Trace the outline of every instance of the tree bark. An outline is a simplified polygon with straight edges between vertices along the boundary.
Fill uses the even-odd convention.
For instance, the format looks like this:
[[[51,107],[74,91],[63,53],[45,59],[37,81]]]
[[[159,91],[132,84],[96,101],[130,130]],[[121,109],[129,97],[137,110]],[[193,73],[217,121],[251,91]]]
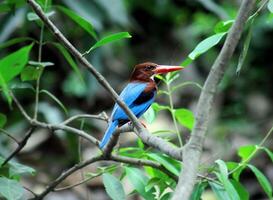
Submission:
[[[196,112],[196,120],[194,128],[190,139],[188,143],[185,147],[183,151],[183,169],[179,177],[179,181],[173,196],[172,200],[189,200],[196,180],[200,158],[201,156],[203,144],[205,137],[206,132],[208,127],[209,117],[213,104],[216,93],[217,87],[220,82],[227,67],[228,63],[231,58],[238,43],[248,18],[249,18],[251,11],[255,4],[255,0],[244,0],[241,5],[238,14],[234,23],[230,30],[223,46],[210,71],[208,76],[206,80],[197,105]]]

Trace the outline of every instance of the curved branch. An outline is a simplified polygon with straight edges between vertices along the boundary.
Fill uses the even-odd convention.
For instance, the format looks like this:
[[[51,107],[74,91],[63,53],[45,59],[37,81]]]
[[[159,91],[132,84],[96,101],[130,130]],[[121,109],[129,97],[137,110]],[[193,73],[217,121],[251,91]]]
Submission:
[[[105,121],[109,120],[106,118],[106,114],[102,113],[101,114],[95,115],[83,114],[79,114],[71,117],[62,122],[61,125],[65,125],[71,123],[73,121],[78,120],[76,119],[89,118],[96,119]]]
[[[226,40],[222,48],[220,53],[215,61],[207,78],[204,85],[197,106],[196,111],[196,120],[195,124],[190,140],[183,150],[183,158],[184,164],[182,172],[179,177],[179,181],[172,199],[175,200],[180,200],[182,196],[184,200],[188,200],[189,199],[193,189],[197,175],[198,167],[206,132],[208,127],[209,118],[218,85],[221,80],[229,62],[238,43],[244,27],[253,7],[255,3],[255,0],[244,0],[241,5],[239,12],[234,23],[229,32]]]
[[[58,185],[65,179],[70,175],[76,171],[83,168],[84,167],[95,162],[100,161],[98,160],[103,160],[103,156],[101,155],[94,157],[83,162],[75,165],[74,166],[63,173],[56,179],[51,183],[47,186],[47,187],[42,193],[38,195],[34,198],[31,200],[39,200],[43,199],[46,195],[55,189],[57,185]]]
[[[32,134],[35,129],[35,127],[31,127],[27,132],[23,139],[23,140],[18,143],[18,146],[12,154],[11,152],[11,155],[7,158],[5,160],[1,165],[1,167],[5,165],[16,155],[24,148],[27,143],[28,139],[30,138]]]

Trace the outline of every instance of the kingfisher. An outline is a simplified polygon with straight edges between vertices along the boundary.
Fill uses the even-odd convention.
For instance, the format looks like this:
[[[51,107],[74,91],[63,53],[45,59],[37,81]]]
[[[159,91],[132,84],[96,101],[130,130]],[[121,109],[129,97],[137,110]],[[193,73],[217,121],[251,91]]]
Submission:
[[[137,64],[134,69],[129,80],[129,82],[119,95],[120,99],[124,102],[135,115],[138,118],[142,116],[147,110],[151,105],[154,102],[157,91],[157,85],[153,77],[157,74],[163,74],[183,69],[183,67],[179,66],[164,65],[160,65],[150,62],[144,62],[146,63]],[[122,126],[130,121],[127,115],[120,106],[116,103],[114,106],[109,122],[108,128],[107,129],[102,140],[99,145],[100,148],[103,149],[107,143],[108,143],[116,128]]]

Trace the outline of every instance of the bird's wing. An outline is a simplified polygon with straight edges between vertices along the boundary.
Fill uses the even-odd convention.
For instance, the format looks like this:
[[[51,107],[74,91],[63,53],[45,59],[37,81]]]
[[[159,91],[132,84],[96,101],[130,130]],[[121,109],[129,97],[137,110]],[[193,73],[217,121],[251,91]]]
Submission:
[[[145,89],[147,85],[147,83],[129,83],[123,90],[120,95],[120,97],[125,103],[129,108],[132,104],[139,96]],[[124,115],[124,111],[122,110],[118,104],[115,104],[112,114],[112,120],[123,119],[129,118],[126,116],[128,115]]]

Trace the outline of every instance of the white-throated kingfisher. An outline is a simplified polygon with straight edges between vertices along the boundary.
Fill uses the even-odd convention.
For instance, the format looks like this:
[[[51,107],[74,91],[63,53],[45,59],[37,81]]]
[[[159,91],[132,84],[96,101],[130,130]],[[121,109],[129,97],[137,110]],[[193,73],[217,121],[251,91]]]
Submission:
[[[123,90],[120,95],[121,100],[123,100],[126,105],[130,108],[137,118],[141,117],[154,101],[157,90],[157,86],[154,80],[154,75],[158,74],[162,74],[183,69],[183,67],[179,66],[159,65],[154,63],[148,62],[144,62],[146,63],[139,64],[135,66],[128,84]],[[116,103],[114,106],[109,123],[108,127],[100,144],[100,148],[104,148],[104,147],[109,141],[116,128],[121,126],[125,124],[130,121],[126,114],[120,106]]]

